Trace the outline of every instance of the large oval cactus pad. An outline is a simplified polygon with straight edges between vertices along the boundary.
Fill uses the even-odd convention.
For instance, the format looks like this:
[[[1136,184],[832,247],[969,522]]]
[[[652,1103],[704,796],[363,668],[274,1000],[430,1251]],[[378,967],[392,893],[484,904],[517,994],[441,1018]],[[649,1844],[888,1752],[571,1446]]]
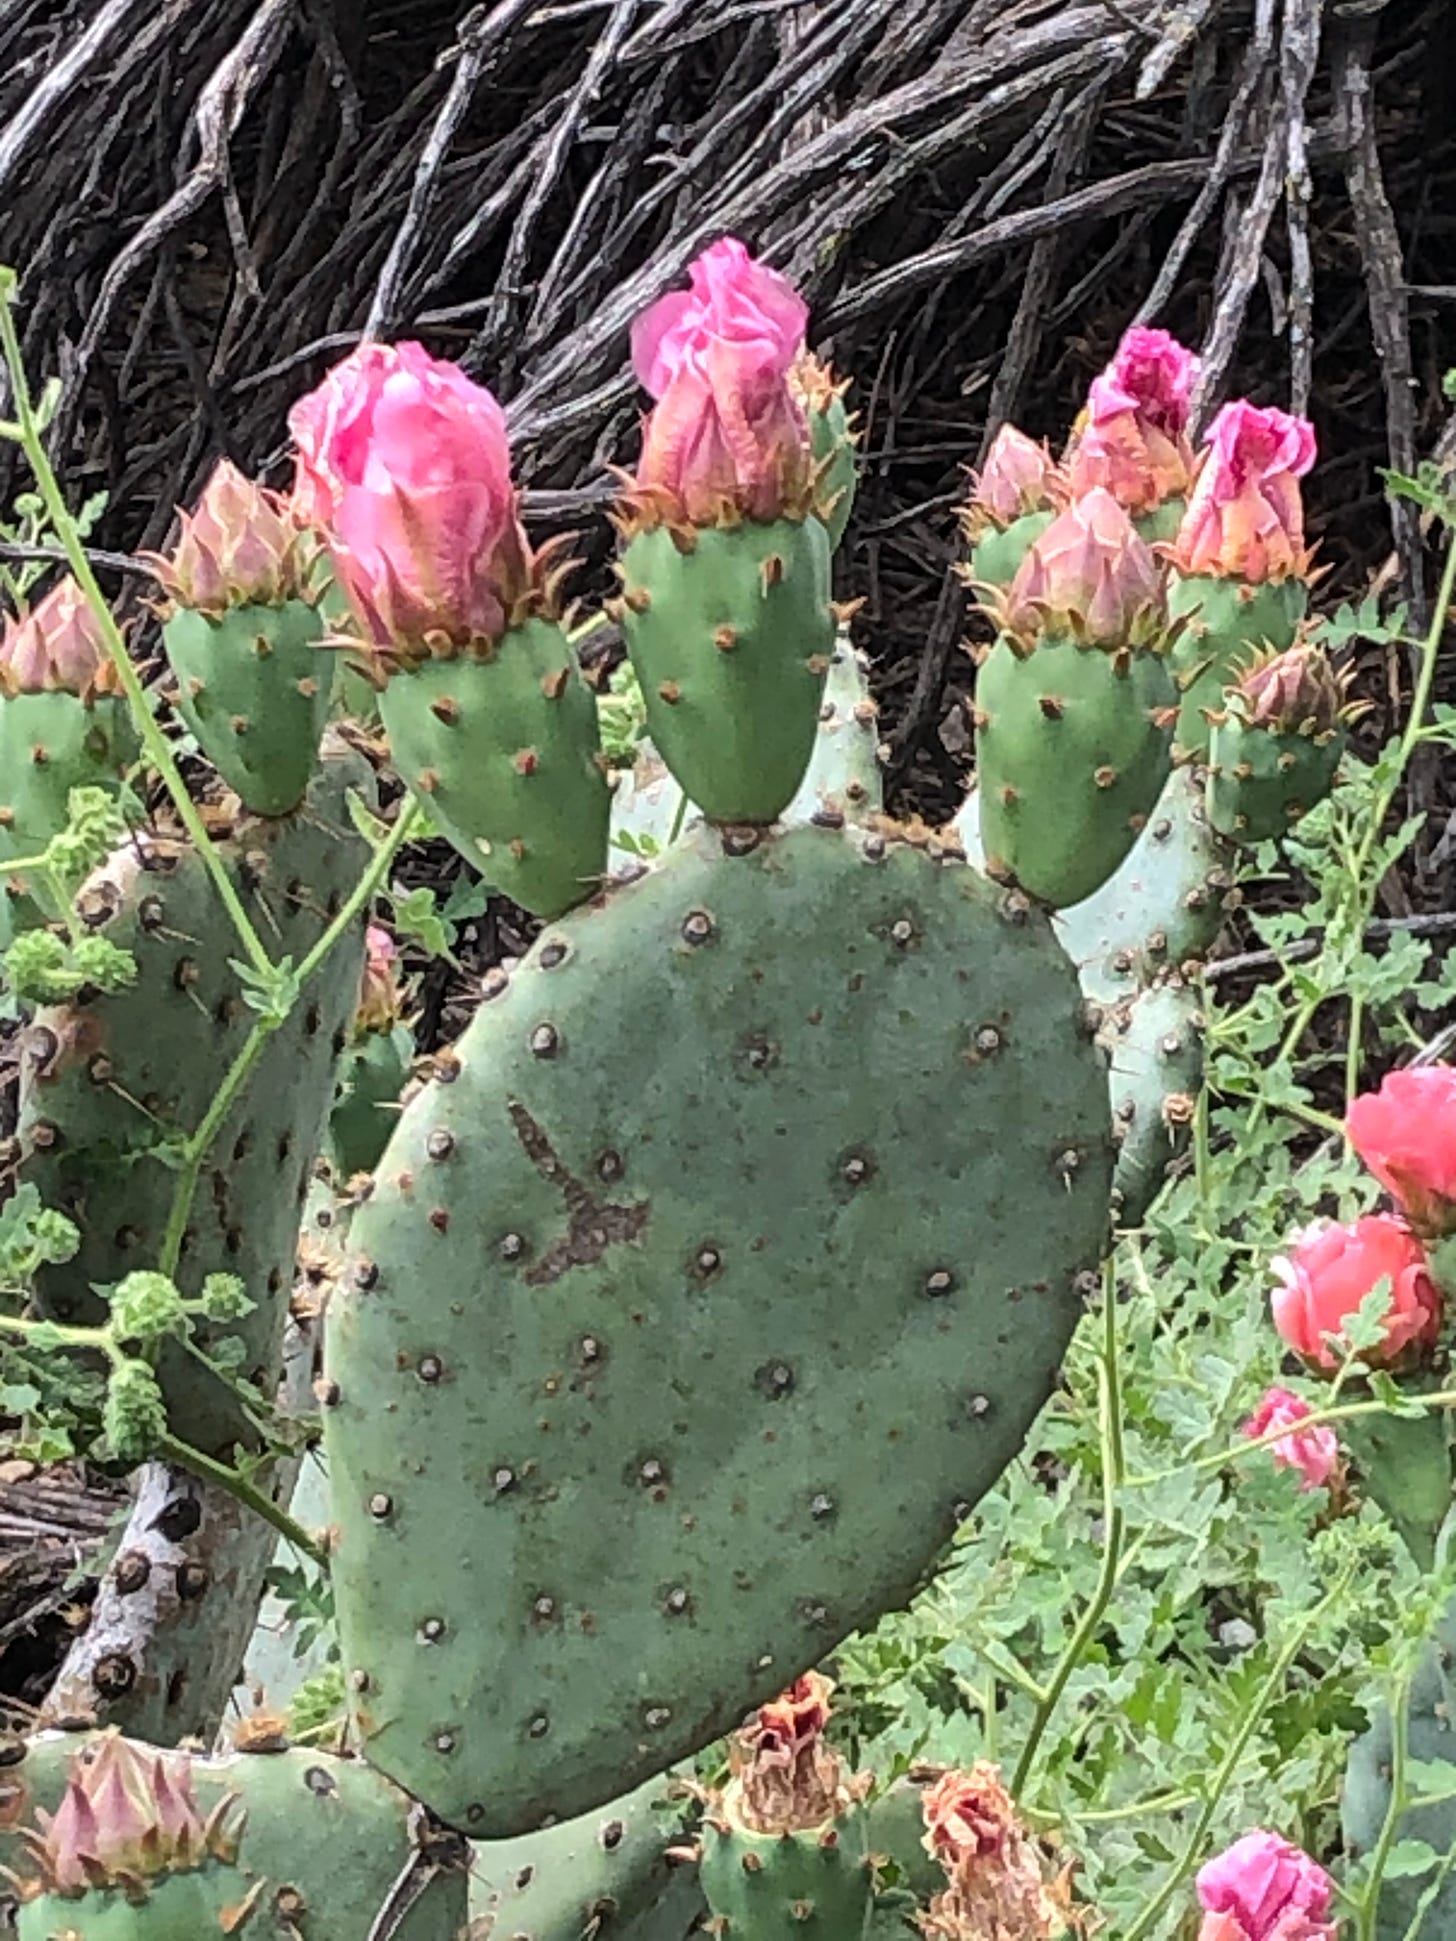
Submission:
[[[334,1582],[359,1739],[369,1758],[473,1837],[494,1839],[588,1810],[705,1744],[856,1629],[907,1599],[963,1509],[995,1481],[1050,1392],[1078,1311],[1077,1282],[1104,1245],[1110,1177],[1109,1111],[1101,1057],[1081,1033],[1077,977],[1044,920],[970,870],[876,835],[807,826],[729,856],[712,830],[692,834],[651,873],[547,929],[504,991],[483,1004],[446,1072],[409,1106],[351,1231],[349,1258],[328,1312],[325,1427],[338,1537]]]

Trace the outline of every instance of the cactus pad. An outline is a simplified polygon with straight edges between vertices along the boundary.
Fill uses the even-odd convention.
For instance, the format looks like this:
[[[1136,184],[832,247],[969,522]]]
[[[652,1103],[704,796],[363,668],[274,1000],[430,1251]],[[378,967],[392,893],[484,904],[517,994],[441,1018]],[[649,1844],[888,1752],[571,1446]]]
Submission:
[[[1308,586],[1298,578],[1256,583],[1208,575],[1184,575],[1174,571],[1168,576],[1169,619],[1185,623],[1173,642],[1170,661],[1181,698],[1173,745],[1182,756],[1206,760],[1210,744],[1210,726],[1204,711],[1220,709],[1224,692],[1259,648],[1266,645],[1281,651],[1291,646],[1308,604]]]
[[[830,603],[830,544],[824,524],[814,518],[696,531],[689,551],[679,551],[680,536],[663,526],[637,533],[622,556],[622,626],[643,693],[650,737],[679,783],[712,821],[729,824],[770,824],[792,801],[812,756],[818,711],[835,642],[836,621]]]
[[[976,686],[976,739],[981,837],[989,871],[1012,876],[1028,894],[1059,909],[1090,896],[1118,869],[1146,823],[1168,776],[1168,726],[1175,697],[1166,668],[1156,653],[1082,646],[1071,638],[1049,636],[1023,654],[1003,636],[981,663]]]
[[[873,1875],[867,1852],[864,1810],[854,1807],[827,1826],[807,1831],[761,1834],[709,1818],[704,1826],[700,1880],[719,1933],[743,1941],[790,1941],[800,1934],[815,1941],[849,1941],[863,1933],[872,1895]]]
[[[98,695],[89,703],[63,691],[0,695],[0,862],[36,855],[69,823],[69,791],[79,787],[101,787],[114,795],[125,769],[136,758],[138,745],[127,702],[120,696]],[[38,918],[33,905],[12,891],[8,899],[15,928]],[[57,913],[45,910],[39,916],[50,917]]]
[[[1024,514],[1002,529],[989,529],[972,547],[970,566],[970,583],[999,588],[1008,588],[1032,545],[1048,528],[1056,516],[1055,509],[1047,508]]]
[[[337,1068],[335,1101],[329,1119],[328,1153],[342,1180],[357,1173],[373,1171],[397,1123],[399,1102],[410,1073],[415,1048],[413,1035],[407,1026],[395,1025],[391,1030],[365,1032],[343,1051]]]
[[[1187,1145],[1203,1073],[1203,1022],[1200,990],[1172,970],[1150,988],[1111,1007],[1104,1016],[1099,1038],[1108,1049],[1114,1135],[1119,1148],[1113,1186],[1114,1212],[1119,1226],[1137,1226],[1167,1177],[1169,1166]]]
[[[157,1261],[177,1179],[176,1142],[199,1124],[247,1035],[251,1018],[230,962],[237,940],[199,856],[185,845],[160,842],[119,852],[81,893],[81,908],[112,942],[135,954],[140,971],[130,990],[39,1011],[28,1031],[20,1116],[23,1174],[81,1226],[82,1248],[73,1262],[40,1270],[37,1301],[51,1318],[91,1324],[105,1318],[104,1303],[93,1291]],[[177,1275],[183,1294],[194,1295],[211,1271],[239,1275],[256,1307],[242,1321],[199,1327],[204,1347],[226,1335],[243,1343],[242,1373],[259,1377],[271,1396],[288,1309],[299,1211],[331,1101],[335,1060],[357,1000],[364,943],[362,922],[336,949],[266,1049],[216,1138],[197,1193]],[[241,820],[222,848],[244,908],[276,954],[300,962],[356,882],[368,853],[348,814],[346,793],[373,791],[368,767],[345,750],[326,757],[301,810],[289,819]],[[167,1344],[158,1367],[175,1434],[211,1453],[249,1432],[232,1394],[181,1344]]]
[[[317,607],[300,599],[277,606],[235,606],[217,619],[193,608],[177,608],[163,626],[163,644],[177,682],[176,706],[199,745],[248,810],[262,816],[280,816],[296,809],[306,793],[329,711],[334,670],[330,657],[318,650],[325,623]]]
[[[556,622],[533,618],[508,631],[488,658],[471,655],[434,659],[393,674],[379,701],[397,770],[454,846],[493,886],[537,915],[553,918],[591,894],[606,865],[610,794],[601,760],[597,707],[578,670],[569,640]]]
[[[1247,845],[1281,836],[1331,791],[1346,738],[1341,728],[1319,735],[1242,721],[1230,707],[1211,728],[1208,809],[1210,822],[1221,834]]]
[[[349,1258],[329,1311],[325,1435],[340,1540],[333,1574],[356,1728],[369,1757],[474,1838],[503,1837],[592,1807],[710,1741],[848,1634],[907,1598],[957,1520],[1002,1471],[1049,1393],[1079,1308],[1078,1281],[1104,1243],[1111,1138],[1102,1060],[1082,1033],[1076,977],[1043,918],[966,868],[861,832],[803,828],[775,838],[695,832],[642,878],[547,930],[505,988],[482,1007],[442,1075],[410,1104],[351,1230]]]

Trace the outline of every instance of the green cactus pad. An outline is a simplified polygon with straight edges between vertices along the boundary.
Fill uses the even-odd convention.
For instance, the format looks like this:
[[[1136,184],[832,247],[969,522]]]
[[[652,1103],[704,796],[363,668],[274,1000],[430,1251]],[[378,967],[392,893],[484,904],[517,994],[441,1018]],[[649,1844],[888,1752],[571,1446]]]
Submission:
[[[83,1242],[74,1262],[40,1269],[37,1302],[52,1319],[92,1324],[106,1317],[94,1286],[112,1286],[133,1269],[155,1267],[176,1186],[176,1142],[200,1123],[248,1034],[252,1017],[230,963],[238,942],[199,856],[178,843],[120,851],[81,893],[80,906],[103,936],[137,957],[138,981],[124,992],[39,1011],[27,1033],[19,1122],[23,1175],[79,1223]],[[219,1132],[197,1192],[177,1275],[184,1294],[195,1295],[209,1272],[240,1275],[256,1308],[243,1321],[200,1324],[198,1342],[210,1350],[225,1337],[242,1343],[242,1370],[273,1390],[291,1291],[298,1217],[332,1098],[335,1061],[357,1001],[364,946],[362,923],[340,942],[283,1027],[273,1035]],[[368,764],[343,748],[327,754],[301,809],[289,819],[242,819],[222,849],[243,906],[276,955],[301,962],[357,880],[369,851],[350,821],[347,794],[373,795]],[[214,1454],[252,1433],[232,1393],[180,1344],[167,1344],[158,1367],[175,1435]]]
[[[342,1179],[373,1171],[398,1121],[399,1102],[410,1072],[415,1047],[412,1033],[402,1024],[387,1032],[367,1032],[346,1048],[340,1058],[336,1080],[336,1097],[329,1121],[329,1157]]]
[[[137,758],[138,742],[125,698],[103,694],[88,704],[68,692],[55,692],[0,696],[0,863],[37,854],[69,824],[69,791],[79,787],[101,787],[114,794],[127,767]],[[17,929],[59,914],[19,892],[26,886],[15,884],[8,895],[11,925]]]
[[[855,444],[843,398],[836,394],[827,409],[811,408],[807,411],[813,460],[821,467],[816,479],[816,500],[829,509],[823,516],[832,551],[837,551],[846,531],[852,511],[857,489],[857,464]]]
[[[319,650],[326,624],[318,608],[300,599],[277,606],[249,605],[232,608],[220,618],[178,607],[162,626],[163,645],[177,682],[176,706],[199,745],[248,810],[261,816],[281,816],[297,808],[308,788],[329,711],[334,669],[330,657]]]
[[[1404,1941],[1414,1930],[1418,1908],[1435,1887],[1418,1929],[1420,1941],[1445,1941],[1456,1929],[1456,1870],[1446,1868],[1441,1878],[1441,1862],[1456,1846],[1456,1796],[1408,1809],[1398,1820],[1394,1836],[1409,1857],[1400,1869],[1388,1868],[1382,1881],[1374,1932],[1377,1941]],[[1448,1670],[1456,1653],[1456,1607],[1453,1603],[1443,1615],[1412,1683],[1406,1722],[1406,1759],[1429,1767],[1456,1766],[1456,1688]],[[1353,1861],[1369,1856],[1380,1841],[1391,1802],[1393,1739],[1390,1711],[1382,1707],[1369,1728],[1350,1748],[1342,1797],[1342,1824],[1346,1856]],[[1430,1865],[1421,1870],[1416,1863],[1415,1843],[1424,1843],[1434,1853]],[[1419,1782],[1412,1790],[1430,1795],[1438,1788]],[[1455,1771],[1450,1783],[1456,1795]]]
[[[720,1935],[741,1937],[741,1941],[791,1941],[802,1935],[825,1941],[856,1941],[863,1932],[872,1897],[873,1875],[867,1852],[865,1814],[855,1807],[821,1829],[777,1835],[759,1834],[710,1815],[704,1824],[700,1882]]]
[[[1221,709],[1224,693],[1260,646],[1268,645],[1281,652],[1292,644],[1308,603],[1308,584],[1296,578],[1255,584],[1232,578],[1172,573],[1167,584],[1169,618],[1186,622],[1174,639],[1170,659],[1180,698],[1173,746],[1183,758],[1207,759],[1211,730],[1204,711]]]
[[[1423,1573],[1434,1571],[1439,1537],[1450,1512],[1456,1481],[1449,1414],[1442,1408],[1409,1417],[1386,1413],[1350,1418],[1340,1430],[1359,1468],[1364,1492],[1388,1517]],[[1412,1393],[1433,1392],[1443,1384],[1429,1371],[1404,1376],[1402,1386]]]
[[[1111,1135],[1101,1057],[1083,1034],[1075,976],[1044,918],[970,870],[875,835],[808,827],[775,838],[693,833],[641,879],[547,930],[502,992],[480,1008],[447,1070],[408,1107],[352,1229],[349,1259],[329,1310],[325,1435],[340,1541],[333,1574],[357,1730],[369,1757],[472,1837],[503,1837],[590,1808],[711,1741],[859,1627],[906,1599],[956,1521],[1000,1474],[1050,1391],[1079,1306],[1078,1282],[1105,1242]]]
[[[216,1935],[303,1937],[308,1941],[363,1941],[394,1894],[408,1911],[387,1930],[395,1941],[457,1941],[466,1920],[465,1844],[431,1828],[413,1801],[359,1760],[294,1748],[191,1762],[198,1810],[205,1816],[229,1793],[237,1796],[246,1813],[235,1865],[214,1858],[192,1873],[167,1875],[152,1884],[145,1902],[134,1905],[114,1891],[89,1892],[79,1898],[43,1896],[20,1909],[20,1941],[49,1941],[74,1934],[82,1941],[205,1941]],[[25,1765],[40,1761],[26,1804],[55,1810],[70,1756],[98,1743],[92,1736],[49,1735],[35,1744]],[[405,1881],[415,1858],[423,1890],[411,1906]],[[239,1926],[226,1922],[255,1893],[257,1910]]]
[[[1303,733],[1242,722],[1230,708],[1211,729],[1208,798],[1209,821],[1218,832],[1237,842],[1251,845],[1281,836],[1331,791],[1346,739],[1341,728],[1321,739]]]
[[[674,1808],[662,1779],[655,1779],[590,1815],[511,1841],[476,1846],[470,1896],[472,1916],[492,1923],[490,1932],[533,1941],[577,1941],[585,1934],[680,1941],[706,1906],[692,1866],[667,1859],[667,1849],[683,1840],[682,1807]]]
[[[924,1791],[939,1774],[939,1769],[916,1768],[871,1798],[866,1807],[866,1843],[882,1882],[926,1901],[945,1887],[945,1871],[925,1848]]]
[[[728,824],[771,824],[798,791],[813,752],[817,718],[835,642],[836,623],[830,604],[830,545],[823,523],[812,519],[696,531],[690,551],[680,552],[673,533],[662,527],[637,534],[623,555],[623,631],[642,688],[650,737],[680,785],[712,821]]]
[[[1046,508],[1022,516],[1003,529],[988,531],[973,547],[971,555],[971,576],[973,581],[996,588],[1009,588],[1031,547],[1049,527],[1056,516],[1054,509]]]
[[[1148,820],[1169,774],[1169,733],[1160,720],[1176,700],[1162,659],[1148,651],[1114,653],[1050,635],[1022,656],[1002,637],[982,662],[976,682],[976,741],[981,840],[988,871],[1012,877],[1030,896],[1059,909],[1079,902],[1100,888],[1122,864]]]
[[[593,894],[606,867],[610,794],[601,758],[596,703],[582,679],[567,636],[556,622],[533,618],[506,633],[489,658],[434,659],[391,676],[379,706],[398,772],[457,850],[499,890],[535,914],[551,919]]]
[[[1114,1215],[1120,1227],[1137,1226],[1168,1177],[1168,1168],[1188,1145],[1194,1109],[1203,1078],[1202,992],[1176,971],[1169,971],[1152,987],[1111,1007],[1104,1015],[1099,1038],[1108,1051],[1114,1135],[1119,1148],[1113,1186]]]

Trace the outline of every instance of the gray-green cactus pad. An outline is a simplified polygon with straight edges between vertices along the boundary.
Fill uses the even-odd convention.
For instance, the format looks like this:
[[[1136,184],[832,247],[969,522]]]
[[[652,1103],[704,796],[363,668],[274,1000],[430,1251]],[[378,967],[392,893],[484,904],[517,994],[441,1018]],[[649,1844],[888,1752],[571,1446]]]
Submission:
[[[1104,1014],[1100,1035],[1109,1052],[1114,1134],[1119,1149],[1114,1179],[1114,1210],[1119,1226],[1132,1227],[1140,1222],[1168,1177],[1169,1168],[1189,1144],[1196,1103],[1203,1081],[1203,1020],[1201,987],[1172,970],[1151,988],[1111,1006]]]
[[[138,979],[127,991],[39,1011],[27,1035],[20,1117],[24,1175],[80,1225],[83,1244],[73,1262],[41,1269],[35,1289],[45,1313],[62,1321],[98,1322],[107,1310],[92,1288],[115,1284],[132,1270],[156,1267],[177,1181],[178,1142],[200,1124],[249,1033],[252,1017],[230,962],[240,947],[197,852],[180,844],[156,848],[145,868],[135,846],[120,852],[81,894],[81,907],[105,936],[138,959]],[[332,1098],[334,1065],[357,1000],[364,944],[362,922],[337,946],[284,1025],[273,1035],[213,1143],[183,1243],[178,1282],[192,1296],[210,1271],[240,1275],[256,1307],[244,1320],[200,1328],[204,1345],[227,1335],[243,1343],[242,1373],[260,1378],[271,1396],[287,1316],[300,1208]],[[372,795],[371,771],[357,756],[340,748],[323,761],[302,807],[290,818],[242,820],[222,849],[244,907],[275,958],[301,962],[359,877],[369,851],[349,820],[347,792]],[[167,1345],[158,1368],[177,1435],[215,1452],[248,1433],[246,1419],[222,1384],[180,1345]]]
[[[639,881],[549,927],[506,987],[479,1010],[446,1075],[411,1102],[355,1223],[328,1319],[325,1430],[339,1540],[334,1581],[357,1730],[370,1758],[473,1837],[499,1838],[590,1809],[714,1739],[847,1635],[907,1599],[958,1519],[1017,1451],[1050,1389],[1079,1310],[1078,1281],[1103,1249],[1111,1162],[1105,1070],[1083,1033],[1077,980],[1045,921],[971,870],[876,836],[809,826],[726,855],[712,831],[695,833]]]

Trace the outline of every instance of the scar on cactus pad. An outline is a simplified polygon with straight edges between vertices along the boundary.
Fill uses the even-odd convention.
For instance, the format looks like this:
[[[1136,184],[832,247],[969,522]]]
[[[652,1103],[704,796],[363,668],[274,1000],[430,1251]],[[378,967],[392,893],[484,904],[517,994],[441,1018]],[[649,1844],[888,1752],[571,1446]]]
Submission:
[[[638,318],[632,332],[636,375],[656,401],[646,420],[639,467],[614,516],[626,544],[620,565],[622,596],[613,605],[641,685],[651,739],[684,792],[712,822],[770,824],[793,799],[809,761],[839,618],[831,600],[829,530],[837,506],[820,502],[829,461],[817,460],[802,382],[807,306],[782,276],[754,260],[739,241],[723,238],[690,266],[690,290],[671,292]]]
[[[455,367],[407,344],[363,344],[289,413],[299,458],[294,503],[320,525],[353,615],[355,655],[380,688],[380,710],[397,770],[445,836],[490,883],[539,916],[552,918],[595,893],[606,866],[610,798],[595,706],[560,618],[561,542],[533,550],[521,524],[503,412],[492,395]]]

